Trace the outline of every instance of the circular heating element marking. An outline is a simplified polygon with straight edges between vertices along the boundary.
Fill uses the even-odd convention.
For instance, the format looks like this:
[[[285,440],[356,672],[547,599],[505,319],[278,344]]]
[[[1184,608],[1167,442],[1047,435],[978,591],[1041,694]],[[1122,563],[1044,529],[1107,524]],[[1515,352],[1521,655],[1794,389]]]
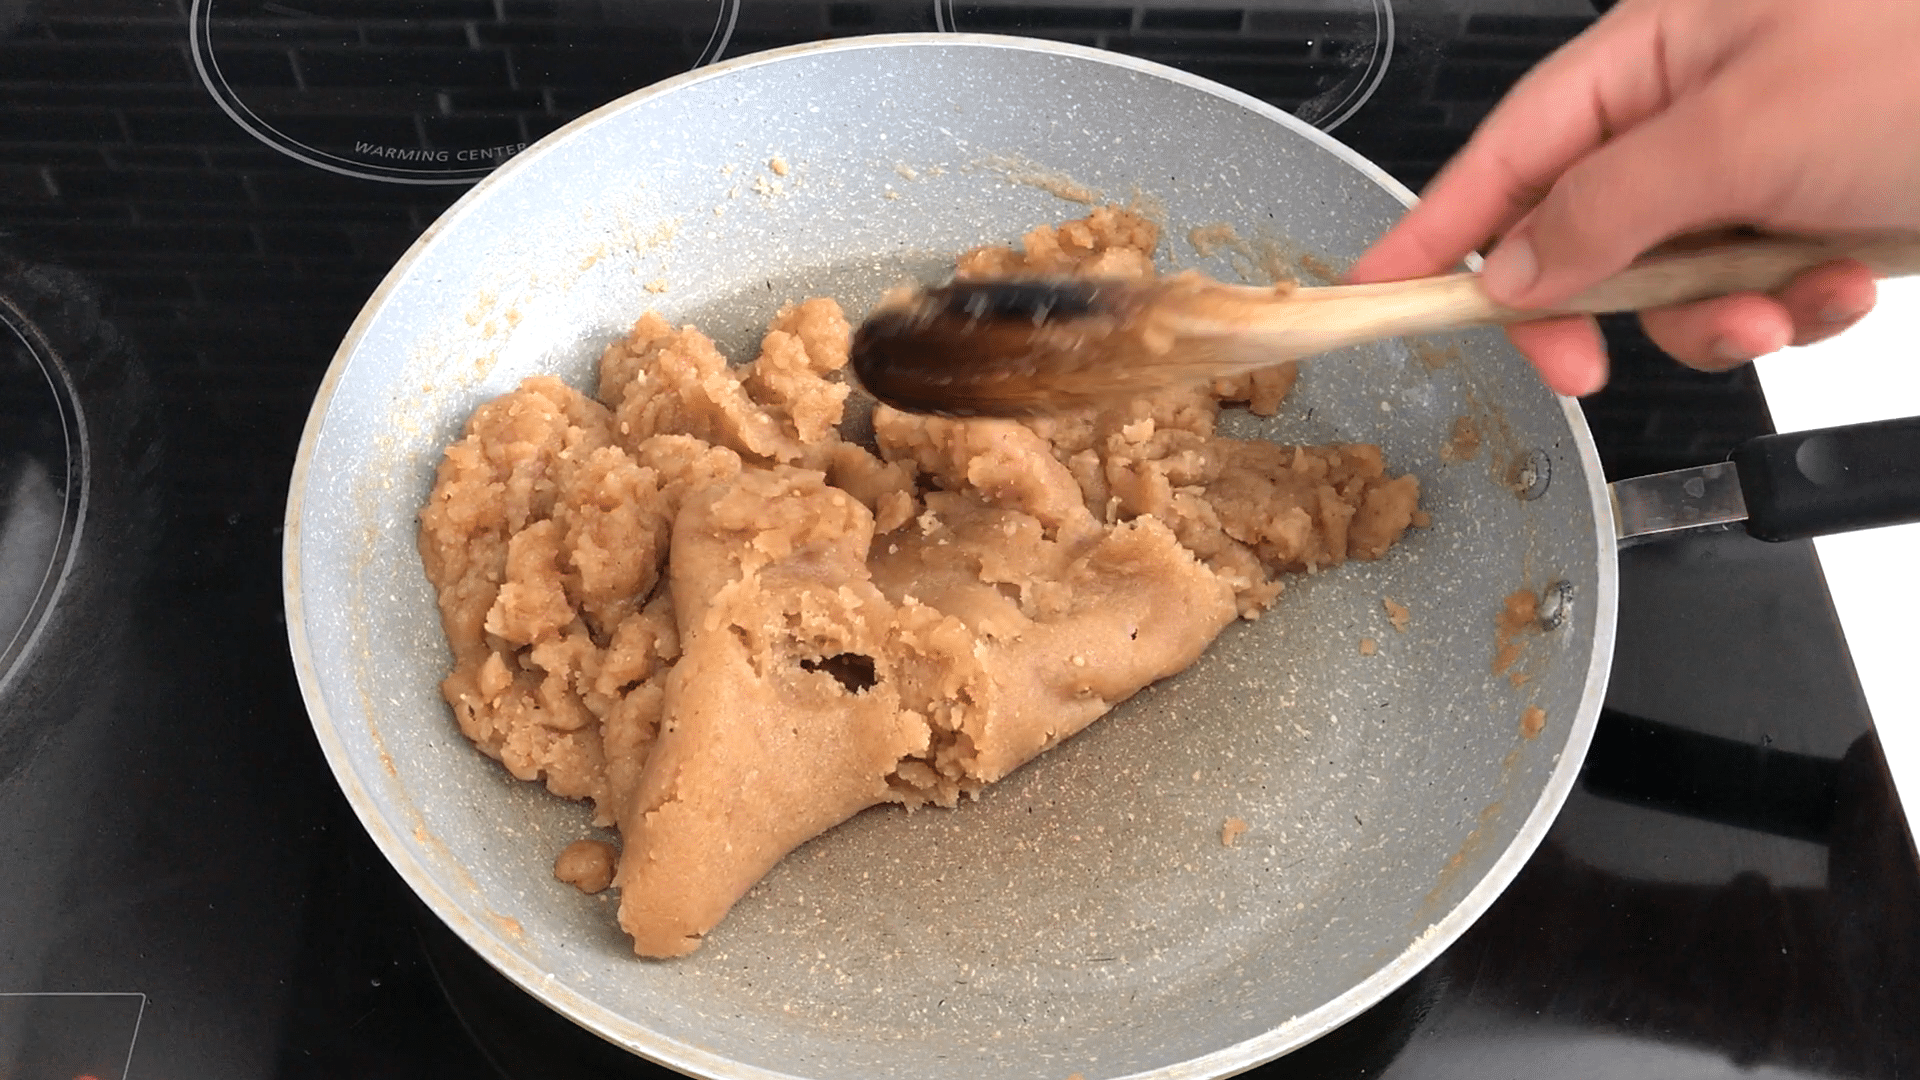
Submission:
[[[0,689],[4,689],[30,652],[38,632],[58,600],[71,567],[84,517],[87,455],[76,398],[64,371],[37,345],[31,328],[0,296]]]
[[[397,4],[352,0],[193,0],[190,16],[192,54],[199,78],[229,117],[264,144],[308,165],[348,176],[404,184],[473,183],[554,128],[631,91],[713,61],[724,52],[738,15],[739,0],[425,0]]]
[[[935,24],[941,31],[1003,33],[1070,41],[1130,54],[1226,83],[1283,109],[1327,132],[1351,118],[1375,92],[1385,75],[1395,48],[1393,0],[1336,0],[1305,6],[1294,0],[1252,0],[1228,5],[1212,0],[1174,0],[1148,5],[1110,0],[1064,4],[1057,0],[935,0]]]

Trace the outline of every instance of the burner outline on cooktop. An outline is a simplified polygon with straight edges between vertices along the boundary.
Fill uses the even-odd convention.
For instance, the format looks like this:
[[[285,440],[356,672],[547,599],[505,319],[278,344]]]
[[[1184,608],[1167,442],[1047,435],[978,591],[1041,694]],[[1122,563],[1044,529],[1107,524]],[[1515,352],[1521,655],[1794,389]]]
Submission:
[[[5,296],[0,296],[0,323],[37,366],[45,380],[58,419],[65,452],[65,469],[58,481],[60,492],[59,519],[50,557],[35,592],[19,624],[0,645],[0,695],[4,695],[26,665],[72,575],[87,514],[90,456],[79,402],[66,371],[43,344],[37,343],[34,327]],[[4,334],[0,334],[0,344],[10,344]],[[0,477],[2,483],[12,479]]]
[[[1374,15],[1375,35],[1366,66],[1357,80],[1343,81],[1289,111],[1301,119],[1324,131],[1331,132],[1349,119],[1370,100],[1383,81],[1391,63],[1396,39],[1396,28],[1392,0],[1359,0]],[[933,0],[935,27],[940,32],[966,32],[959,24],[955,0]],[[1136,5],[1134,9],[1136,17],[1144,9]]]
[[[28,1037],[43,1042],[42,1053],[52,1049],[54,1058],[72,1058],[68,1065],[110,1064],[112,1059],[101,1060],[109,1050],[119,1058],[119,1075],[124,1078],[128,1073],[149,998],[144,992],[112,991],[0,991],[0,1010],[45,1010],[49,1015],[26,1018],[38,1031],[30,1027]],[[127,1020],[122,1014],[130,1007],[133,1013],[124,1031],[119,1030]],[[125,1036],[125,1053],[119,1054],[119,1038]],[[45,1066],[54,1063],[42,1058],[33,1063]],[[83,1073],[75,1080],[84,1080],[94,1073]]]
[[[509,146],[441,150],[450,167],[411,167],[360,160],[323,150],[283,130],[253,108],[222,71],[213,33],[214,7],[220,0],[192,0],[189,16],[190,55],[201,83],[229,118],[263,144],[302,163],[344,176],[407,185],[458,185],[475,183],[537,139]],[[715,23],[704,48],[689,70],[707,66],[724,54],[738,19],[740,0],[719,0]],[[304,11],[270,3],[262,5],[277,14],[315,18]],[[306,0],[302,7],[322,6],[327,0]],[[469,165],[457,164],[465,159],[482,163]]]

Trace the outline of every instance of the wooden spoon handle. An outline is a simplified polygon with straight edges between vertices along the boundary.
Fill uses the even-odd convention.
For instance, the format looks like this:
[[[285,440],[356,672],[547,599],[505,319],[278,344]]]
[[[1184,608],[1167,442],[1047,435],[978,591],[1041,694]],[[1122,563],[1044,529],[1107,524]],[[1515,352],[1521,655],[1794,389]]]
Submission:
[[[1806,269],[1844,258],[1861,261],[1881,277],[1920,274],[1920,235],[1906,232],[1889,232],[1828,239],[1773,237],[1731,242],[1686,252],[1647,257],[1572,298],[1559,312],[1597,314],[1633,311],[1742,292],[1775,290]]]
[[[1569,314],[1600,314],[1633,311],[1747,291],[1768,291],[1781,287],[1802,271],[1838,259],[1857,259],[1882,276],[1920,275],[1920,234],[1902,231],[1831,238],[1770,237],[1725,242],[1688,251],[1648,256],[1551,310],[1514,309],[1492,302],[1481,289],[1478,274],[1464,273],[1378,284],[1301,289],[1252,317],[1253,329],[1293,351],[1319,351],[1404,335],[1439,333]]]

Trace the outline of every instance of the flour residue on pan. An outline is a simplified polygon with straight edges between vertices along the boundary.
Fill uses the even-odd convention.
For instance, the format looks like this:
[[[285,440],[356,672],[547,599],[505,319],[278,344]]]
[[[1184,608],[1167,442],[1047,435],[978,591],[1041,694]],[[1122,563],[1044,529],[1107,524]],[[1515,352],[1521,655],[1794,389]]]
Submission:
[[[674,241],[681,226],[681,218],[675,217],[636,223],[623,214],[619,218],[613,237],[613,248],[641,255],[666,247]]]
[[[1102,192],[1063,172],[1049,169],[1021,158],[992,154],[981,162],[983,166],[1002,175],[1009,183],[1037,188],[1064,200],[1089,205],[1096,205],[1106,201]]]
[[[1201,258],[1208,259],[1224,256],[1241,281],[1253,284],[1295,284],[1298,280],[1282,242],[1270,237],[1260,237],[1250,240],[1242,237],[1232,224],[1217,222],[1191,228],[1187,234],[1187,242]]]
[[[1201,259],[1224,256],[1237,276],[1249,284],[1309,283],[1316,285],[1330,285],[1339,282],[1340,272],[1328,257],[1307,249],[1288,238],[1261,232],[1250,238],[1244,237],[1230,223],[1216,222],[1190,228],[1187,234],[1187,242]]]

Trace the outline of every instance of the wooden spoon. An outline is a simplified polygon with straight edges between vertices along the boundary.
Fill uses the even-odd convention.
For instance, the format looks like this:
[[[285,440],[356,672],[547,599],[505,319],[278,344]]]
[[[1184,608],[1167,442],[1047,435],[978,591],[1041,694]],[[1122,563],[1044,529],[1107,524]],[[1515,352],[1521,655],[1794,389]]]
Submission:
[[[1560,315],[1633,311],[1747,291],[1772,291],[1812,266],[1855,258],[1883,277],[1920,273],[1920,234],[1880,232],[1829,238],[1769,237],[1726,241],[1676,253],[1649,256],[1551,310],[1520,310],[1496,304],[1483,293],[1476,273],[1463,273],[1388,283],[1305,288],[1225,285],[1192,273],[1148,282],[1042,279],[954,283],[884,304],[857,330],[850,361],[859,380],[878,400],[905,410],[959,416],[1044,414],[1240,373],[1297,357],[1398,336],[1434,334]]]

